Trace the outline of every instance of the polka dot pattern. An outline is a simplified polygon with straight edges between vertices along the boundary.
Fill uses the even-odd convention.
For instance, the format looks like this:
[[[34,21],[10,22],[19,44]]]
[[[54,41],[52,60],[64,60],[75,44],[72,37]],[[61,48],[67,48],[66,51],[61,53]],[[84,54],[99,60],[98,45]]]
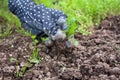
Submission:
[[[65,21],[67,18],[67,17],[62,11],[53,9],[52,8],[48,8],[46,7],[42,4],[38,5],[33,2],[33,0],[8,0],[9,2],[9,10],[19,18],[23,27],[24,28],[32,33],[37,35],[38,34],[42,32],[43,35],[43,33],[49,35],[47,36],[51,35],[55,35],[56,32],[59,27],[58,28],[59,23],[58,25],[57,22],[61,16]]]

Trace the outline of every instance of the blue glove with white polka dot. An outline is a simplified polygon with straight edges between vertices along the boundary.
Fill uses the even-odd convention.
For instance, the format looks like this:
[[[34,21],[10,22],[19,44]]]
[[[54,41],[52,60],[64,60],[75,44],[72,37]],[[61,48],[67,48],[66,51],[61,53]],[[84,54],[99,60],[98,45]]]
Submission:
[[[65,39],[66,35],[62,30],[67,30],[67,25],[66,21],[67,17],[62,11],[53,9],[52,8],[48,8],[46,7],[42,4],[38,5],[33,2],[33,0],[8,0],[9,2],[9,10],[19,18],[21,22],[22,26],[24,29],[29,31],[33,34],[38,35],[40,34],[42,38],[43,37],[46,35],[51,39],[49,40]]]

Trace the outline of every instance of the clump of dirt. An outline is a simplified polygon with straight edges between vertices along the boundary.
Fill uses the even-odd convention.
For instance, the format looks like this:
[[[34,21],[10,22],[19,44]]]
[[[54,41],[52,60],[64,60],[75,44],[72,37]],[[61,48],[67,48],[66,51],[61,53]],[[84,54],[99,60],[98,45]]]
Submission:
[[[49,47],[49,48],[41,44],[37,46],[37,47],[41,49],[38,56],[42,57],[44,59],[38,64],[36,64],[27,70],[21,78],[19,78],[15,76],[16,70],[16,66],[20,68],[21,70],[21,66],[28,62],[28,58],[32,52],[32,51],[35,46],[32,45],[32,41],[31,38],[18,34],[11,35],[8,39],[3,40],[3,41],[0,45],[0,78],[6,80],[120,80],[120,31],[119,33],[120,27],[120,16],[116,16],[112,17],[108,17],[101,21],[101,24],[96,28],[94,30],[93,34],[86,36],[84,36],[80,34],[76,34],[75,37],[79,42],[79,45],[76,47],[66,48],[64,43],[57,43],[61,45],[54,45],[53,47]],[[8,61],[11,56],[17,59],[19,63],[18,65],[14,64],[15,63]]]

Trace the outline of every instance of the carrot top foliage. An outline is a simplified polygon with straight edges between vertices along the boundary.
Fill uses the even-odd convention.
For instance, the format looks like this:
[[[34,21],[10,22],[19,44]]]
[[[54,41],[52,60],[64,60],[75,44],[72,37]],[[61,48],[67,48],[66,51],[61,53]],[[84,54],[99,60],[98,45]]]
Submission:
[[[75,34],[77,32],[81,33],[85,35],[90,34],[89,29],[93,27],[91,26],[98,25],[100,21],[100,20],[104,18],[109,15],[116,15],[120,14],[120,7],[119,3],[120,5],[120,0],[34,0],[37,4],[41,4],[41,3],[45,4],[45,6],[52,8],[58,9],[64,11],[68,16],[68,20],[67,22],[69,26],[69,28],[67,32],[68,37],[69,36]],[[9,24],[15,24],[16,26],[20,26],[20,22],[19,21],[15,16],[10,13],[7,6],[8,2],[7,1],[9,0],[1,0],[0,3],[0,17],[2,17],[6,20],[7,20],[8,25]]]

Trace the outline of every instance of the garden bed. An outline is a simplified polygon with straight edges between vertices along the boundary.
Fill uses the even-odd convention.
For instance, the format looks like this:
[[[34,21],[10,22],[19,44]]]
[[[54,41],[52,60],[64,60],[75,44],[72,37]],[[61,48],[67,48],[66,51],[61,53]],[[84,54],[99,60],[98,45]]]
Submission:
[[[78,40],[79,44],[78,46],[70,48],[64,48],[64,44],[61,49],[61,46],[54,46],[50,48],[48,48],[42,44],[37,45],[36,47],[40,49],[39,52],[39,58],[42,58],[39,64],[30,64],[27,68],[26,70],[21,77],[16,77],[24,66],[29,62],[28,60],[30,56],[34,49],[34,47],[32,43],[33,42],[31,38],[23,35],[19,33],[16,34],[15,32],[7,38],[3,39],[0,43],[0,80],[120,80],[120,16],[116,16],[112,17],[108,17],[101,21],[100,25],[94,29],[92,34],[87,36],[82,35],[80,34],[76,34],[75,37]],[[15,60],[12,59],[17,59]]]

